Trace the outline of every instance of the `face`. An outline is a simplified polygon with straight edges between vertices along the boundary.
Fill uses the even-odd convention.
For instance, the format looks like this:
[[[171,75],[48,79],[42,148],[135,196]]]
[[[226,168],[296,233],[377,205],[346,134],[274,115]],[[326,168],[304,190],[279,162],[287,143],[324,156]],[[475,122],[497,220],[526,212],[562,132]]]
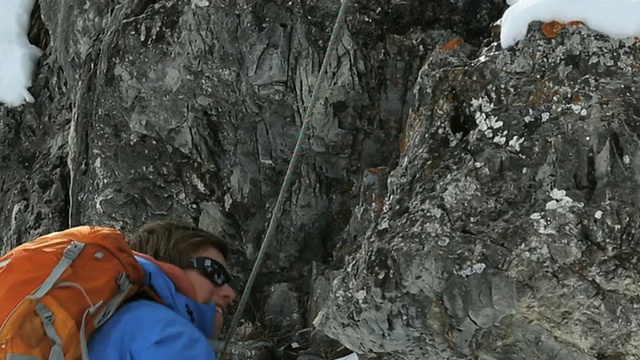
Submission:
[[[215,303],[219,312],[226,312],[229,304],[238,296],[228,283],[221,286],[216,285],[204,276],[196,269],[186,269],[185,272],[192,282],[196,291],[197,301],[204,304],[211,303]],[[195,257],[205,257],[213,259],[222,264],[228,271],[229,269],[225,258],[218,250],[212,247],[207,247],[192,255]],[[222,326],[222,317],[219,313],[216,320],[216,330]]]

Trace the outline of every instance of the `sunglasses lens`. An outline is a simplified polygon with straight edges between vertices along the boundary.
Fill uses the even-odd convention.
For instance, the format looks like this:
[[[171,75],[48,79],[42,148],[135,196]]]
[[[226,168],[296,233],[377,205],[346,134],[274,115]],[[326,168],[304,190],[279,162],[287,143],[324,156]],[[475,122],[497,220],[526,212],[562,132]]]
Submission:
[[[194,268],[201,272],[201,274],[207,278],[211,282],[218,286],[222,286],[230,282],[231,278],[229,274],[223,265],[217,261],[213,259],[205,257],[198,257],[190,259]]]
[[[225,285],[228,281],[224,275],[220,273],[213,273],[208,276],[209,280],[213,282],[215,284],[219,286],[221,286]]]

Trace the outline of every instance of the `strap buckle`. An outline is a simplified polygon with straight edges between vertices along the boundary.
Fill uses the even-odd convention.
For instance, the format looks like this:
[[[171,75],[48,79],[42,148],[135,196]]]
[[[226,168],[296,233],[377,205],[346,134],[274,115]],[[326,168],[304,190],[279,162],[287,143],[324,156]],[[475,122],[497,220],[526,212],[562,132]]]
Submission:
[[[64,258],[65,258],[71,261],[75,260],[83,249],[85,245],[85,244],[80,242],[74,241],[72,241],[68,246],[63,253]]]

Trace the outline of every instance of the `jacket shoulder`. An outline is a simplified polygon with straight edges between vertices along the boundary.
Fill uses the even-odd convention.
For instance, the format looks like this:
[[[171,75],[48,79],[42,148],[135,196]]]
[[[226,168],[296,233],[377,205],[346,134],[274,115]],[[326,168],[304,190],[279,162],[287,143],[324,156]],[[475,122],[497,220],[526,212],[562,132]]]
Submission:
[[[188,321],[164,305],[146,300],[137,300],[124,305],[104,324],[94,332],[89,341],[90,359],[95,360],[114,360],[118,359],[139,360],[188,358],[196,360],[210,360],[217,359],[208,341],[201,332]]]

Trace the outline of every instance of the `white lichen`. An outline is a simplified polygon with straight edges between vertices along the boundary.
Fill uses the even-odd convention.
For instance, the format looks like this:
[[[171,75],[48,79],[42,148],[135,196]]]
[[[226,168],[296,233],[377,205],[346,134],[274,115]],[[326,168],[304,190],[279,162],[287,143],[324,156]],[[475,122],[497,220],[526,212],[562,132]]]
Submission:
[[[550,113],[546,112],[545,112],[541,114],[541,122],[543,122],[543,123],[549,120],[550,118]]]
[[[508,145],[509,147],[510,148],[516,151],[520,151],[520,147],[523,142],[524,142],[524,138],[520,138],[520,137],[516,135],[510,140]]]
[[[495,144],[504,145],[507,141],[506,136],[509,130],[498,130],[504,126],[504,122],[499,120],[496,116],[489,114],[494,108],[494,105],[485,97],[471,100],[472,110],[476,114],[474,115],[477,126],[477,130],[484,133],[485,137],[491,139]]]
[[[538,212],[531,214],[529,218],[533,220],[538,220],[542,218],[542,214]]]
[[[492,111],[494,109],[494,105],[485,97],[477,99],[473,99],[471,100],[471,104],[474,109],[477,109],[484,113]]]
[[[582,207],[583,204],[575,201],[566,195],[566,191],[563,190],[553,189],[549,195],[553,199],[545,205],[545,210],[558,210],[562,211],[572,207]]]
[[[500,145],[504,145],[506,142],[506,136],[503,136],[508,132],[504,131],[501,135],[496,136],[493,140],[493,142],[498,144]]]
[[[529,115],[526,115],[524,118],[525,123],[529,123],[535,121],[535,117],[532,109],[529,109]],[[540,114],[540,121],[544,123],[550,119],[551,115],[549,112],[544,112]]]
[[[557,232],[552,223],[552,222],[544,218],[540,217],[541,218],[535,219],[533,226],[536,231],[541,234],[545,234],[547,235],[552,234],[556,234]]]
[[[578,114],[583,110],[581,106],[576,104],[570,104],[569,106],[574,113],[577,114]]]
[[[486,264],[482,263],[478,263],[471,266],[461,270],[457,271],[455,271],[455,273],[463,277],[467,277],[472,275],[475,274],[481,274],[484,270],[486,268]]]
[[[574,200],[566,195],[566,191],[557,189],[553,189],[548,195],[553,199],[546,203],[544,212],[535,212],[528,217],[532,220],[534,229],[541,234],[556,234],[563,230],[562,225],[568,219],[572,217],[571,213],[568,211],[575,207],[580,208],[584,206],[583,204]]]

